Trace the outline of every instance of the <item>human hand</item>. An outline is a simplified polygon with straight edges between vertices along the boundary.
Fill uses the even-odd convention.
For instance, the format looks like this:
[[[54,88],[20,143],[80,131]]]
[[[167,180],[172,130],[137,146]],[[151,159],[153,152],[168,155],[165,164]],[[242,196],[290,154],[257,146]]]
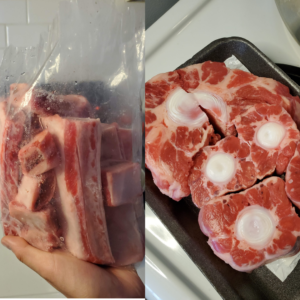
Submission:
[[[145,298],[145,292],[144,285],[134,269],[132,268],[116,268],[99,266],[88,262],[83,261],[78,259],[68,252],[61,250],[56,250],[52,252],[45,252],[35,248],[30,245],[22,238],[13,236],[6,236],[2,238],[1,243],[13,252],[19,260],[36,272],[46,280],[59,291],[67,297],[72,298]]]

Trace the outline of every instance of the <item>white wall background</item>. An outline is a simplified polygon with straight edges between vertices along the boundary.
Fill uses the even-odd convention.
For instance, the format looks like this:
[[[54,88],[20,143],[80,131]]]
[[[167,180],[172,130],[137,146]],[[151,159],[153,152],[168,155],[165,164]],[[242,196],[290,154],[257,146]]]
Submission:
[[[41,32],[46,31],[51,23],[58,9],[59,0],[0,0],[0,61],[2,60],[4,49],[5,47],[10,45],[19,46],[35,46],[38,42]]]

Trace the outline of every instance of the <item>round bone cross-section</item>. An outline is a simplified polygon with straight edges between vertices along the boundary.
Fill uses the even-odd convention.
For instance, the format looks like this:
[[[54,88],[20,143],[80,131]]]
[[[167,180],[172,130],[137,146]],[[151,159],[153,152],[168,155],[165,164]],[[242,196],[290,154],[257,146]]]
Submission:
[[[203,123],[207,122],[207,117],[200,108],[195,97],[193,95],[186,92],[180,88],[175,88],[168,98],[167,107],[168,117],[177,124],[185,126],[199,126],[203,125]]]
[[[247,207],[240,211],[237,217],[235,232],[238,240],[244,241],[251,247],[255,249],[260,250],[264,248],[264,247],[273,237],[276,225],[276,222],[273,217],[271,213],[266,209],[258,205],[253,205],[248,207]]]
[[[285,183],[280,177],[271,177],[244,191],[239,193],[216,198],[204,205],[200,211],[199,218],[199,224],[203,233],[209,237],[208,243],[216,255],[227,263],[233,268],[239,271],[249,272],[258,267],[287,254],[293,255],[299,251],[299,246],[296,242],[300,234],[300,219],[288,199],[285,192]]]
[[[251,157],[257,169],[257,177],[260,179],[272,174],[276,168],[276,173],[279,175],[283,174],[286,170],[288,164],[295,151],[296,144],[300,138],[299,132],[295,123],[289,114],[279,105],[257,104],[235,119],[235,123],[239,138],[250,144],[251,148]]]
[[[197,156],[189,178],[189,184],[191,189],[193,202],[200,208],[211,199],[225,194],[229,192],[238,191],[249,187],[255,184],[256,180],[256,174],[255,167],[250,156],[250,146],[236,137],[230,136],[218,142],[213,146],[204,147],[198,156]]]
[[[222,182],[228,182],[232,177],[235,171],[235,163],[234,158],[227,154],[223,153],[218,153],[208,159],[206,166],[206,174],[209,179],[213,182],[217,183]]]
[[[201,109],[192,95],[187,93],[180,87],[179,80],[179,76],[176,71],[156,76],[146,83],[145,88],[146,99],[145,100],[145,112],[146,130],[145,153],[146,166],[152,173],[154,182],[163,194],[165,194],[177,201],[190,194],[190,189],[188,185],[188,178],[190,170],[193,164],[193,156],[204,146],[208,145],[214,132],[213,128],[209,123],[207,116]]]
[[[260,127],[257,132],[257,140],[260,145],[265,148],[272,149],[273,149],[277,148],[280,144],[285,135],[285,129],[283,125],[275,122],[268,122]]]

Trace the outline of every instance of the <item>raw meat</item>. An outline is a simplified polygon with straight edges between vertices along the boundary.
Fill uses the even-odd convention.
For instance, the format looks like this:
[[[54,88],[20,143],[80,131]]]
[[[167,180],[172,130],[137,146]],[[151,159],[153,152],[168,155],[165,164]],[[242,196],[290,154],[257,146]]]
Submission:
[[[118,206],[124,204],[132,203],[138,196],[142,194],[141,183],[141,169],[139,164],[127,161],[108,160],[102,163],[101,167],[101,171],[103,194],[104,198],[107,206]]]
[[[44,207],[52,198],[54,194],[56,183],[55,172],[52,170],[50,171],[35,177],[31,177],[24,175],[22,178],[15,201],[19,203],[24,205],[27,209],[33,211],[37,211]]]
[[[135,202],[134,203],[135,212],[137,220],[139,227],[140,233],[142,237],[143,241],[143,245],[145,245],[145,213],[144,204],[144,200],[143,196],[136,198]]]
[[[119,160],[124,160],[125,156],[122,142],[121,142],[118,124],[117,123],[107,124],[102,123],[101,125],[102,129],[102,140],[101,157],[101,161],[112,159]]]
[[[209,124],[207,116],[200,108],[196,100],[192,95],[187,93],[180,87],[179,76],[176,72],[170,72],[165,74],[161,74],[156,76],[146,83],[145,88],[146,97],[145,102],[146,139],[145,144],[145,156],[147,168],[152,172],[153,180],[162,193],[167,195],[177,201],[190,194],[190,189],[188,185],[188,178],[189,172],[193,164],[192,158],[201,148],[209,144],[214,132],[213,127]]]
[[[78,95],[56,95],[53,93],[40,89],[34,88],[22,83],[23,84],[12,84],[10,87],[10,94],[9,103],[13,106],[22,109],[26,112],[30,112],[44,117],[47,116],[51,116],[57,114],[61,116],[76,117],[81,117],[83,118],[92,117],[92,112],[91,107],[88,101],[85,97]]]
[[[19,168],[18,153],[20,149],[19,145],[22,139],[25,120],[25,114],[21,111],[12,117],[5,116],[3,123],[2,139],[0,147],[0,158],[1,174],[0,178],[1,182],[1,216],[5,235],[17,235],[20,228],[18,224],[10,216],[8,206],[10,202],[14,200],[18,192],[19,176]]]
[[[189,183],[192,195],[192,199],[195,205],[200,208],[213,198],[232,192],[247,188],[255,184],[257,178],[254,164],[251,160],[250,153],[250,148],[248,144],[240,140],[239,138],[231,136],[221,140],[214,146],[209,147],[204,147],[198,156],[196,157],[195,162],[190,174]]]
[[[268,78],[258,77],[241,70],[233,70],[226,68],[225,63],[207,61],[201,64],[193,65],[177,71],[180,77],[181,85],[186,91],[195,95],[198,101],[201,106],[209,116],[212,124],[221,132],[226,136],[235,134],[234,128],[232,121],[239,115],[256,103],[261,103],[276,104],[281,106],[291,114],[300,129],[300,99],[291,95],[288,88],[275,80]]]
[[[141,234],[137,217],[135,209],[134,204],[127,204],[115,207],[111,207],[105,206],[105,210],[106,214],[108,230],[112,251],[115,261],[115,266],[123,266],[127,265],[143,260],[144,254],[145,256],[144,239]]]
[[[58,192],[55,197],[58,208],[60,222],[67,249],[75,256],[81,259],[95,263],[104,264],[110,264],[114,263],[108,239],[101,189],[100,153],[101,149],[101,127],[99,119],[64,119],[56,115],[54,116],[42,118],[42,123],[49,131],[53,136],[61,154],[62,163],[55,168],[57,181],[57,188]]]
[[[31,111],[43,117],[58,114],[61,116],[76,117],[80,117],[84,118],[91,117],[91,108],[89,103],[85,97],[77,95],[65,95],[67,96],[55,95],[43,90],[35,89],[32,92],[30,101],[29,103]]]
[[[132,143],[133,136],[132,134],[132,130],[130,129],[123,128],[119,128],[119,137],[122,143],[124,151],[125,158],[126,160],[131,161],[132,159],[132,150],[133,152]]]
[[[38,229],[29,227],[27,226],[23,226],[20,233],[20,237],[24,238],[28,243],[37,248],[44,251],[52,251],[53,249],[62,247],[62,243],[60,239],[58,239],[58,236],[48,231],[42,231]]]
[[[286,191],[289,198],[293,203],[295,205],[299,208],[300,208],[300,143],[298,143],[296,149],[294,156],[293,156],[288,165],[285,177],[286,183]]]
[[[239,138],[249,143],[251,147],[251,158],[254,163],[257,170],[257,177],[260,179],[272,174],[276,167],[276,173],[279,175],[283,174],[286,170],[288,164],[295,151],[296,145],[300,138],[300,135],[296,125],[289,114],[279,105],[256,104],[241,116],[239,116],[235,119],[235,123]]]
[[[29,210],[23,205],[15,201],[9,202],[9,211],[11,216],[23,224],[22,225],[20,235],[22,237],[28,242],[32,245],[44,251],[49,251],[53,249],[58,247],[61,243],[60,238],[60,230],[57,217],[57,213],[55,208],[51,202],[41,210],[37,212],[33,212]]]
[[[31,142],[30,142],[20,150],[18,155],[21,165],[23,174],[30,176],[35,176],[43,173],[56,167],[60,162],[60,155],[57,146],[54,141],[52,136],[47,129],[45,130],[35,136]]]
[[[245,191],[235,194],[225,196],[213,199],[202,208],[199,215],[199,224],[203,233],[209,237],[208,243],[216,255],[234,268],[239,271],[250,272],[256,268],[280,257],[295,255],[299,250],[299,243],[296,242],[300,234],[300,219],[288,199],[285,192],[285,184],[283,180],[277,177],[271,177]]]

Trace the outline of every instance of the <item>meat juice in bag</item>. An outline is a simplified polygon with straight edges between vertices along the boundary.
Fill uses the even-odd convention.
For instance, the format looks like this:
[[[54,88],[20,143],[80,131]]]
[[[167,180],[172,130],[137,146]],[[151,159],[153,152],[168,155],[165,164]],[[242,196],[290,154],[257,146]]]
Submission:
[[[136,14],[128,4],[109,1],[81,1],[75,2],[64,1],[60,3],[59,17],[53,24],[48,35],[44,34],[36,48],[7,48],[0,70],[0,91],[2,96],[0,106],[0,161],[1,183],[1,218],[5,235],[18,235],[34,246],[45,251],[61,248],[66,249],[80,259],[94,263],[119,266],[131,264],[142,260],[144,256],[144,212],[141,179],[142,146],[141,103],[141,89],[143,81],[144,22],[136,22]]]

